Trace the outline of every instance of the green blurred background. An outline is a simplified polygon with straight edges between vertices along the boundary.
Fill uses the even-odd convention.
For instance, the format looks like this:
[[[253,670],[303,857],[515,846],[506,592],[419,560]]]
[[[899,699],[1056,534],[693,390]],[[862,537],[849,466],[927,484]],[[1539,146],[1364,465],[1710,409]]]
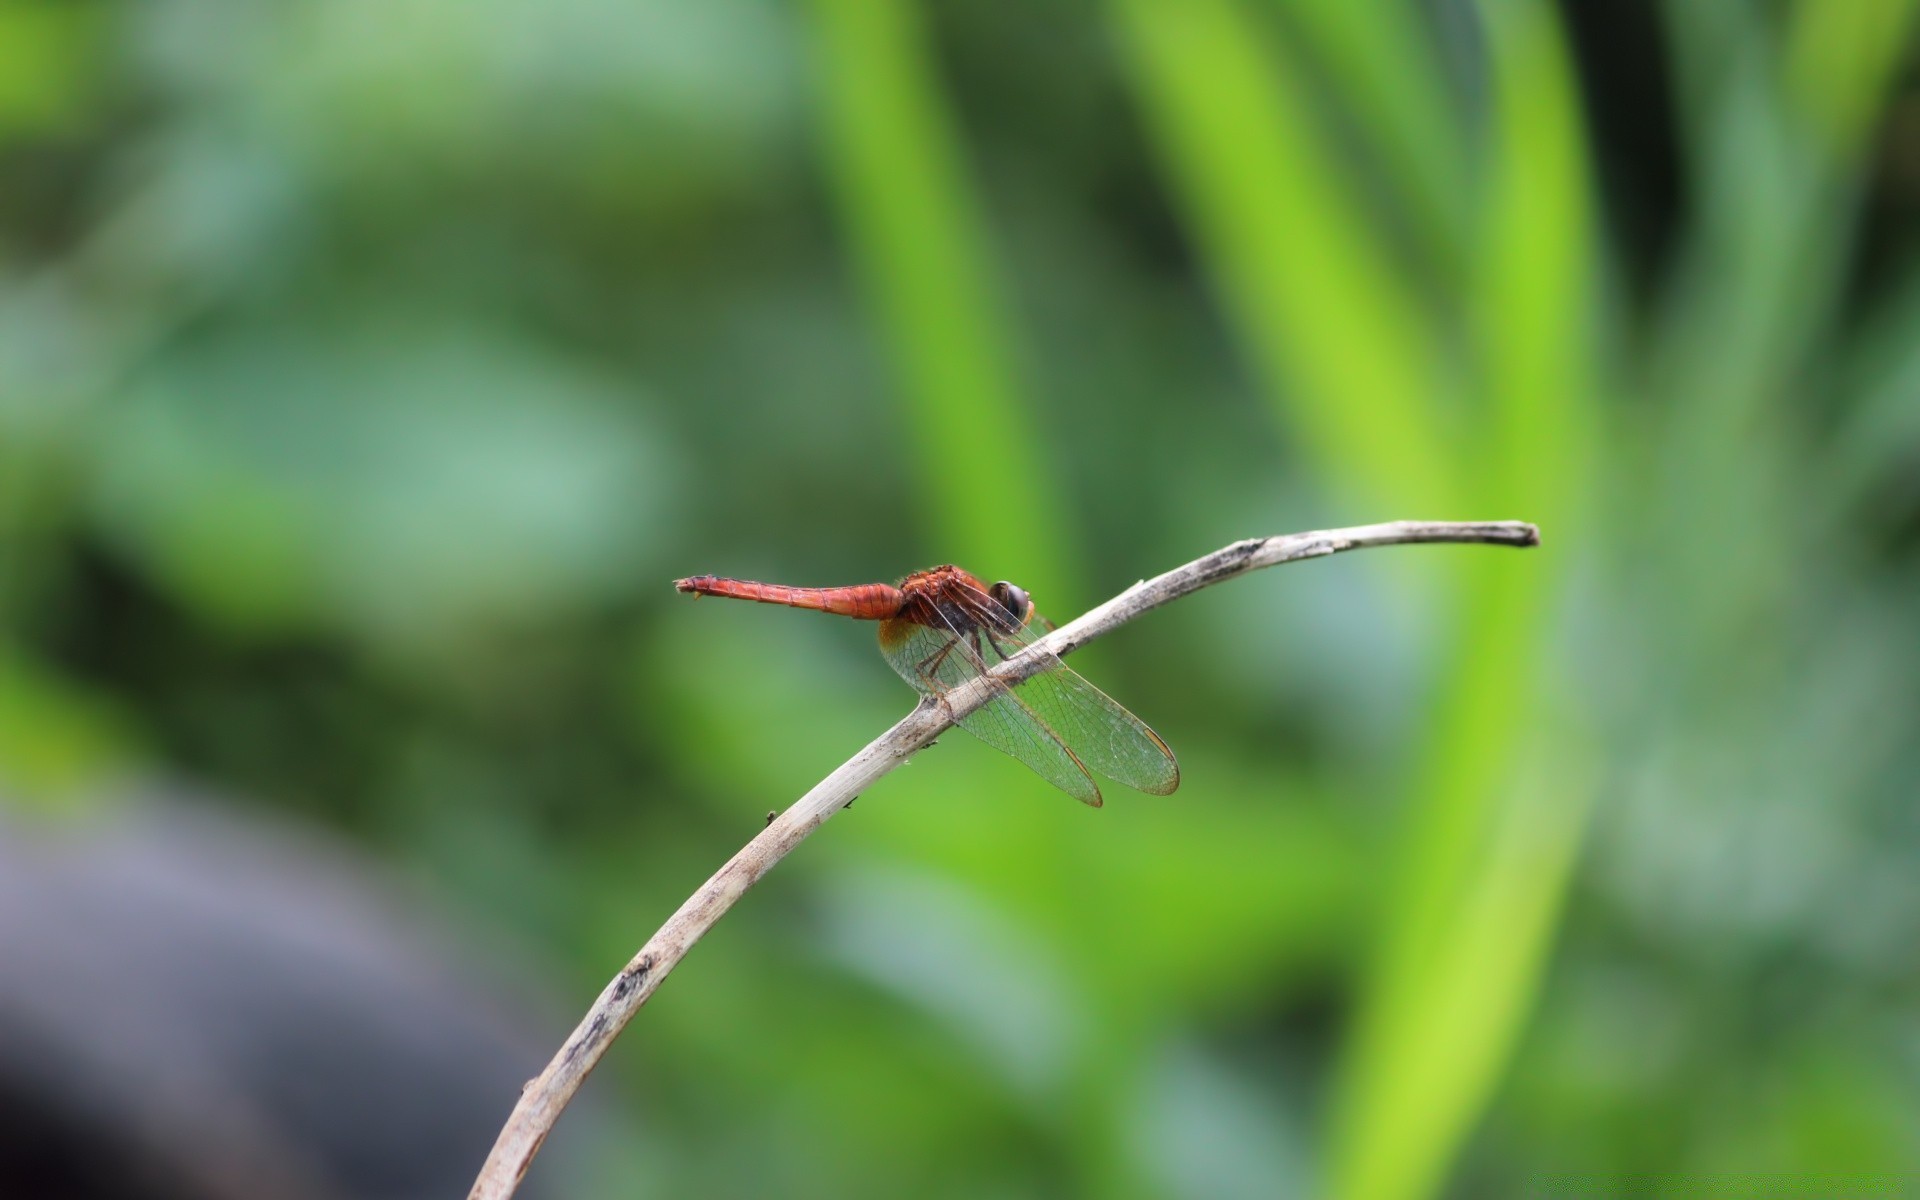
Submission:
[[[1414,1197],[1666,1193],[1913,1194],[1920,1169],[1920,97],[1908,0],[949,3],[606,0],[0,1],[0,791],[14,838],[109,822],[156,780],[213,793],[225,815],[342,841],[547,1000],[535,1040],[550,1045],[677,902],[763,823],[910,705],[863,625],[771,608],[687,603],[668,581],[701,571],[807,585],[875,581],[948,560],[1025,585],[1056,620],[1236,537],[1403,517],[1537,520],[1541,550],[1389,549],[1255,575],[1151,615],[1074,660],[1177,748],[1185,782],[1171,799],[1115,791],[1096,813],[958,734],[887,779],[752,892],[641,1013],[588,1090],[608,1105],[601,1137],[546,1182],[574,1196]]]

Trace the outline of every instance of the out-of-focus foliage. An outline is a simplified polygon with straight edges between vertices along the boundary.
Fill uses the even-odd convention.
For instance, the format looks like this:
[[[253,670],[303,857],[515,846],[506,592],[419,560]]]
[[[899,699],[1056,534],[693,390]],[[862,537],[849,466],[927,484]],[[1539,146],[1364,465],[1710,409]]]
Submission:
[[[798,583],[865,582],[948,560],[1023,583],[1056,618],[1237,536],[1396,517],[1527,517],[1543,524],[1541,551],[1386,550],[1234,583],[1153,615],[1076,662],[1177,747],[1183,790],[1089,812],[957,733],[882,784],[765,882],[665,986],[595,1082],[632,1102],[593,1195],[1418,1197],[1791,1177],[1855,1188],[1920,1177],[1920,695],[1920,240],[1920,118],[1909,0],[1602,4],[1213,0],[1027,4],[363,0],[0,1],[0,784],[52,820],[78,820],[134,774],[176,774],[352,837],[517,952],[537,952],[581,1004],[687,892],[761,824],[910,703],[859,626],[781,610],[684,602],[666,581],[702,570]]]

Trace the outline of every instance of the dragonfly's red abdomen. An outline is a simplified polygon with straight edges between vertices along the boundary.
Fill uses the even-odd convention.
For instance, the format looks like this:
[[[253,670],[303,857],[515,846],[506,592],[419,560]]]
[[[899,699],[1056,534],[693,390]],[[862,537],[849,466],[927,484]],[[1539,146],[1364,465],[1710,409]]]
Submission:
[[[897,616],[906,599],[900,589],[884,584],[866,584],[842,587],[804,588],[703,575],[676,580],[675,585],[680,592],[742,599],[825,612],[860,619],[881,620]]]

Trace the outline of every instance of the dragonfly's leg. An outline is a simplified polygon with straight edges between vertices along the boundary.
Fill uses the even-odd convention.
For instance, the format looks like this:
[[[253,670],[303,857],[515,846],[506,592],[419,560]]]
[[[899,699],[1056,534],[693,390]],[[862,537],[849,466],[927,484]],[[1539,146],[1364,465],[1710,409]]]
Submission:
[[[985,636],[994,648],[1001,661],[1006,661],[1011,655],[1007,647],[1003,645],[999,637],[990,628],[985,631]]]
[[[974,669],[983,673],[989,669],[984,654],[984,645],[990,640],[1003,662],[1007,655],[1000,647],[991,629],[981,626],[977,626],[969,632],[968,638],[970,645]]]
[[[947,689],[937,678],[938,671],[957,644],[957,640],[949,640],[933,653],[916,665],[916,671],[930,688],[935,695],[943,695]]]

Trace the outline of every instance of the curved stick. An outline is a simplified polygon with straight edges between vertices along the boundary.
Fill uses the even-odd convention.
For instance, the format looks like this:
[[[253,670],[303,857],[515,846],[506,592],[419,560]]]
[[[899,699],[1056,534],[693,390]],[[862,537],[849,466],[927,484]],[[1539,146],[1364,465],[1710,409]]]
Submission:
[[[606,987],[542,1073],[526,1085],[469,1193],[469,1200],[503,1200],[511,1196],[562,1111],[616,1037],[688,951],[753,884],[834,813],[988,699],[995,685],[984,678],[949,691],[943,700],[924,699],[910,713],[815,786],[744,846],[680,907]],[[1042,667],[1046,651],[1063,656],[1155,608],[1216,583],[1256,569],[1367,547],[1414,543],[1477,543],[1524,547],[1538,545],[1537,527],[1523,522],[1441,522],[1401,521],[1240,541],[1135,586],[1054,631],[992,670],[991,677],[1014,684]]]

